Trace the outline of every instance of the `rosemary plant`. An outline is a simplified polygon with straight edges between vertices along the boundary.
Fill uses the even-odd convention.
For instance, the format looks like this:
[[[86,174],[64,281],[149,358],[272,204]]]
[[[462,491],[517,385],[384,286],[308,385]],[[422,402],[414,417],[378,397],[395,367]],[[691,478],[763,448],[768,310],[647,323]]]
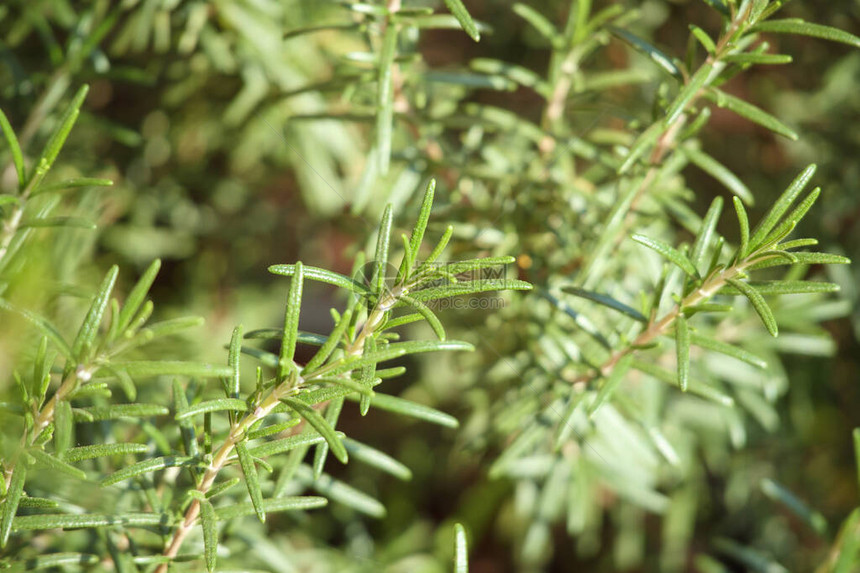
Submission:
[[[846,30],[859,17],[851,1],[757,0],[464,2],[282,2],[278,0],[87,2],[13,0],[0,7],[0,129],[0,424],[0,564],[13,570],[196,571],[434,571],[467,571],[466,531],[477,541],[480,565],[514,570],[806,571],[849,573],[860,563],[856,496],[840,474],[836,438],[819,447],[820,435],[851,434],[836,421],[823,431],[807,420],[827,399],[806,397],[811,386],[831,388],[817,370],[847,336],[829,322],[850,313],[858,277],[846,264],[857,255],[850,224],[857,203],[847,186],[858,171],[837,158],[851,155],[860,38]],[[427,426],[400,432],[372,417],[378,409],[458,430],[456,442],[436,441]],[[785,471],[784,449],[807,464],[811,447],[826,449],[829,462],[816,472]],[[837,61],[818,92],[801,95],[793,86],[814,84],[826,59]],[[534,292],[495,300],[480,293],[532,287]],[[492,314],[445,310],[500,301]],[[407,213],[419,214],[408,235],[395,232]]]
[[[102,560],[100,554],[64,552],[44,557],[33,555],[27,531],[118,526],[121,545],[149,546],[148,554],[124,554],[109,535],[104,540],[116,568],[155,563],[157,572],[166,572],[170,563],[183,557],[180,552],[191,531],[201,527],[206,570],[215,570],[220,522],[255,513],[261,523],[272,512],[314,509],[326,505],[326,497],[288,495],[307,450],[316,448],[309,482],[320,492],[374,516],[385,513],[380,503],[323,473],[329,451],[343,464],[352,456],[402,478],[410,470],[383,452],[347,438],[335,428],[346,398],[358,400],[362,416],[373,406],[450,427],[457,427],[457,419],[427,406],[373,391],[375,386],[404,372],[404,367],[379,368],[382,363],[417,353],[473,349],[469,343],[447,340],[444,327],[426,303],[452,296],[504,289],[530,290],[530,284],[513,279],[481,279],[481,270],[511,263],[511,256],[439,263],[453,230],[450,226],[426,258],[419,257],[433,202],[435,182],[430,182],[411,236],[403,235],[403,256],[395,275],[389,272],[392,209],[389,205],[380,222],[368,282],[300,263],[271,266],[272,274],[290,277],[283,328],[245,333],[240,325],[233,331],[226,367],[185,361],[122,360],[132,350],[198,322],[194,319],[177,319],[147,324],[154,307],[146,298],[161,264],[153,262],[122,304],[112,295],[119,268],[112,267],[100,285],[74,338],[69,341],[49,319],[0,298],[2,308],[25,318],[42,334],[31,365],[15,373],[18,401],[5,405],[7,439],[18,428],[19,444],[5,443],[3,452],[4,500],[0,517],[0,543],[22,557],[5,563],[10,567],[43,568],[67,564],[93,564]],[[11,261],[27,239],[26,228],[51,223],[46,210],[29,207],[32,196],[110,182],[72,179],[48,186],[41,184],[75,122],[88,88],[78,92],[29,175],[18,140],[4,114],[0,119],[19,179],[18,192],[6,196],[12,206],[3,240],[3,262]],[[129,495],[137,501],[106,513],[70,511],[55,499],[38,496],[52,480],[39,479],[44,469],[76,480],[119,488],[117,498]],[[327,337],[298,330],[305,279],[331,284],[350,293],[343,313],[332,310],[333,329]],[[114,441],[79,446],[74,424],[107,421],[137,422],[138,430],[123,429]],[[173,376],[173,406],[136,402],[138,382],[156,376]],[[398,342],[397,327],[423,320],[429,323],[438,340]],[[243,353],[258,360],[254,390],[242,392],[240,360]],[[243,344],[246,339],[279,340],[278,354]],[[163,548],[132,533],[138,527],[167,536]],[[294,361],[299,343],[319,347],[306,365]],[[197,383],[209,378],[222,379],[222,397],[207,398],[212,392]],[[151,420],[171,414],[179,433],[154,425]],[[243,482],[250,502],[241,501],[227,492]],[[112,403],[113,387],[121,388],[130,403]],[[258,475],[258,467],[274,473],[273,464],[281,466],[274,481]],[[464,560],[463,530],[458,535],[458,563]],[[128,463],[137,454],[146,459]],[[184,386],[179,378],[193,380]]]

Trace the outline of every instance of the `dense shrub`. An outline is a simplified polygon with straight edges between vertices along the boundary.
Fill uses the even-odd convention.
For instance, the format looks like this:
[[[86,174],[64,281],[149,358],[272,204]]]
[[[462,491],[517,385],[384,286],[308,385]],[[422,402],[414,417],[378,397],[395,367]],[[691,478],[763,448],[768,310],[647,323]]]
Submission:
[[[860,563],[855,465],[851,455],[858,333],[856,272],[847,264],[857,249],[857,84],[860,67],[857,2],[738,0],[616,2],[426,3],[188,2],[73,3],[42,0],[0,6],[3,147],[0,151],[0,371],[3,481],[0,532],[2,563],[16,569],[107,570],[436,571],[465,569],[467,531],[473,570],[716,571],[853,571]]]

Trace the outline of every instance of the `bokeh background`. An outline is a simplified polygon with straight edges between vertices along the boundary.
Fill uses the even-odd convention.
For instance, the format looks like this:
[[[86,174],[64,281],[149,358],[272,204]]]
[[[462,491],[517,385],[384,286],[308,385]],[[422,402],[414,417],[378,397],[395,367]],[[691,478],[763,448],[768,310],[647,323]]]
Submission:
[[[444,223],[460,222],[457,250],[466,256],[487,248],[529,257],[528,245],[507,243],[479,213],[481,201],[448,163],[449,147],[434,151],[406,120],[395,131],[394,163],[407,166],[418,155],[421,168],[396,169],[386,177],[371,176],[374,115],[362,85],[373,80],[373,65],[361,60],[369,42],[355,15],[339,3],[261,0],[99,2],[76,3],[63,0],[10,0],[0,5],[0,105],[25,140],[42,141],[46,134],[38,115],[83,82],[92,86],[84,110],[55,170],[57,176],[105,177],[116,181],[113,188],[88,190],[67,205],[70,213],[85,213],[98,221],[99,231],[67,230],[46,240],[57,242],[52,261],[39,261],[38,268],[51,267],[60,290],[93,283],[108,264],[120,263],[126,290],[155,257],[165,263],[153,292],[158,317],[199,314],[208,324],[179,342],[154,350],[163,354],[220,362],[234,324],[265,328],[280,323],[286,284],[265,272],[269,264],[299,261],[348,273],[354,254],[366,245],[385,201],[394,202],[402,230],[413,215],[428,173],[438,177],[441,202],[429,232],[437,234]],[[731,531],[734,539],[763,544],[791,571],[809,570],[826,552],[830,541],[808,533],[767,500],[733,505],[732,494],[774,470],[784,484],[836,525],[859,501],[851,431],[860,424],[860,272],[856,266],[831,270],[843,288],[839,305],[824,322],[833,342],[802,358],[784,358],[791,389],[778,404],[780,422],[772,431],[752,430],[748,446],[733,459],[734,470],[709,480],[713,506],[697,519],[693,545],[705,546],[712,535]],[[398,571],[438,570],[428,555],[445,555],[453,520],[464,520],[473,531],[472,566],[477,573],[518,570],[509,544],[516,518],[504,505],[514,490],[511,482],[487,479],[487,468],[499,448],[471,432],[440,430],[376,412],[363,421],[351,410],[342,416],[343,431],[396,456],[414,471],[407,484],[350,466],[331,471],[379,497],[389,510],[384,520],[359,519],[336,508],[290,530],[288,543],[330,552],[332,570],[362,554],[372,563],[397,563]],[[704,136],[704,148],[738,174],[760,198],[755,211],[760,215],[787,180],[808,163],[817,163],[823,196],[803,227],[829,250],[860,258],[860,51],[812,38],[772,37],[775,51],[792,54],[794,64],[755,69],[732,81],[731,90],[777,115],[801,134],[800,142],[786,142],[727,112],[717,110]],[[540,100],[527,88],[505,90],[445,83],[445,75],[460,72],[475,58],[494,57],[543,74],[549,55],[543,40],[504,1],[467,1],[471,15],[488,26],[478,44],[456,29],[427,29],[413,41],[431,79],[426,88],[432,104],[443,108],[446,89],[458,93],[452,105],[490,103],[538,121]],[[481,378],[467,371],[481,359],[435,358],[430,377],[426,363],[413,363],[409,377],[391,387],[469,421],[482,412],[479,395],[470,390]],[[689,22],[714,31],[720,23],[713,10],[699,0],[649,0],[621,3],[639,13],[635,28],[669,53],[684,54]],[[583,133],[612,123],[655,82],[647,60],[636,60],[625,45],[613,39],[594,64],[605,69],[629,67],[643,78],[634,87],[621,86],[608,101],[574,100],[568,110]],[[860,2],[796,0],[785,9],[790,15],[860,33]],[[613,525],[607,523],[604,548],[583,559],[561,529],[554,532],[555,550],[548,571],[611,570]],[[325,333],[329,307],[340,303],[327,289],[308,289],[302,329]],[[705,173],[685,171],[699,214],[723,188]],[[485,327],[488,312],[446,313],[453,339],[458,331]],[[566,19],[567,1],[532,0],[527,3],[556,24]],[[521,258],[517,272],[539,283],[540,273]],[[291,36],[289,32],[331,23],[342,27]],[[0,339],[7,349],[14,345],[15,334],[0,324]],[[101,26],[96,46],[77,46]],[[9,365],[0,364],[0,378],[7,378]],[[71,261],[63,252],[84,252]]]

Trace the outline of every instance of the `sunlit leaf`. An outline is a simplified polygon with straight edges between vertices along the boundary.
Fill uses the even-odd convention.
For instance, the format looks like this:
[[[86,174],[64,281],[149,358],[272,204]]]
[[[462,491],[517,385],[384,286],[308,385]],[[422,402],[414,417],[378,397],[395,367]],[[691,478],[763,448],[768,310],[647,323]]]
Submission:
[[[22,152],[17,138],[14,131],[5,114],[0,109],[0,125],[10,150],[18,179],[18,188],[22,187],[27,182],[26,174]]]
[[[461,0],[445,0],[445,4],[452,14],[457,20],[465,32],[477,43],[480,39],[480,33],[475,23],[463,4]]]
[[[294,497],[286,497],[270,499],[266,499],[262,501],[261,508],[266,514],[284,511],[293,511],[314,509],[326,506],[328,502],[325,498],[314,496],[298,496]],[[216,516],[221,520],[227,520],[253,514],[257,511],[251,503],[242,503],[216,508]]]
[[[22,496],[27,473],[27,469],[23,460],[19,460],[12,471],[12,475],[0,512],[0,547],[6,547],[17,511],[20,500]]]
[[[606,295],[572,286],[562,286],[562,291],[597,303],[622,313],[637,321],[647,323],[647,318],[637,310]]]
[[[308,422],[325,440],[328,444],[336,458],[342,463],[346,463],[348,459],[348,454],[340,438],[332,427],[315,409],[303,402],[294,398],[285,397],[281,400]]]
[[[803,35],[846,44],[856,48],[860,48],[860,38],[846,31],[828,26],[806,22],[800,19],[782,19],[780,20],[770,20],[762,22],[750,28],[750,32],[758,32]]]
[[[776,321],[771,310],[761,294],[753,287],[742,281],[729,278],[728,283],[740,293],[747,297],[769,332],[774,338],[778,333],[778,329]]]
[[[379,409],[395,413],[429,422],[451,428],[456,428],[460,425],[457,419],[445,413],[430,407],[400,398],[385,394],[376,393],[373,400],[373,407]]]
[[[661,241],[638,234],[634,234],[631,238],[635,241],[645,246],[650,248],[679,267],[686,273],[691,276],[697,276],[698,272],[694,265],[685,254],[671,246]]]
[[[279,357],[279,378],[284,379],[292,365],[296,349],[304,276],[302,262],[297,262],[294,266],[294,273],[292,277],[285,310],[284,328]]]
[[[455,573],[468,573],[468,552],[466,532],[462,524],[457,523],[454,525],[455,531],[455,565],[454,569]]]
[[[675,330],[676,352],[678,380],[679,387],[683,391],[687,391],[689,380],[690,358],[690,337],[689,328],[686,320],[682,314],[679,314],[675,321]]]
[[[259,520],[264,523],[266,518],[265,508],[264,510],[262,493],[254,460],[248,450],[244,441],[239,441],[235,446],[236,451],[245,480],[246,485],[256,514]]]
[[[634,48],[647,56],[666,72],[677,78],[683,77],[681,73],[670,57],[650,43],[624,29],[612,26],[609,29],[611,33],[624,41]]]

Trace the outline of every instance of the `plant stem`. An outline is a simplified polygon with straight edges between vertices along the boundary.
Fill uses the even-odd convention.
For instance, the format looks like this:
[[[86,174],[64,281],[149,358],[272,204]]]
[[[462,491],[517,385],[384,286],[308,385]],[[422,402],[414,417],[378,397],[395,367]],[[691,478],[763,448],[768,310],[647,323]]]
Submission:
[[[210,490],[221,470],[226,466],[237,443],[242,441],[248,429],[271,413],[274,408],[280,404],[281,398],[294,392],[304,384],[325,375],[325,372],[338,365],[346,358],[361,355],[366,341],[383,322],[385,313],[396,303],[402,287],[397,287],[379,300],[360,327],[353,341],[345,348],[343,356],[338,360],[320,368],[304,377],[299,375],[293,384],[288,381],[279,383],[257,407],[232,426],[224,442],[217,452],[196,490],[204,495]],[[195,498],[191,502],[182,521],[174,532],[162,555],[171,559],[176,556],[185,539],[195,524],[200,511],[200,502]],[[161,563],[154,573],[167,573],[169,563]],[[343,375],[349,376],[349,371]]]
[[[61,383],[59,388],[44,406],[36,413],[31,430],[25,429],[21,439],[19,450],[22,450],[33,445],[40,434],[53,420],[58,402],[64,399],[76,389],[79,381],[83,372],[89,372],[85,369],[78,369],[69,376]],[[14,469],[18,459],[16,456],[9,464],[4,467],[6,490],[8,490]]]
[[[708,86],[705,85],[685,104],[678,118],[663,130],[649,158],[649,167],[641,182],[633,193],[633,197],[626,209],[625,219],[607,246],[616,249],[634,223],[636,208],[646,192],[655,182],[669,151],[674,149],[679,135],[687,120],[687,111],[692,109],[701,98]],[[724,65],[722,60],[732,48],[731,41],[747,18],[749,9],[737,15],[723,34],[718,39],[714,53],[708,56],[699,69],[700,70],[705,66],[711,66],[715,69]],[[581,285],[591,279],[591,274],[597,261],[604,259],[608,249],[593,249],[591,258],[580,263],[583,270],[578,281]],[[688,82],[697,74],[693,73],[686,76]]]
[[[666,333],[685,307],[690,307],[705,301],[710,298],[731,279],[738,277],[746,267],[755,262],[749,258],[742,263],[729,267],[706,278],[701,286],[687,296],[671,310],[659,319],[653,319],[643,331],[626,347],[613,353],[597,370],[582,374],[573,380],[571,384],[586,384],[600,377],[607,377],[623,357],[636,351],[636,347],[647,345]]]

